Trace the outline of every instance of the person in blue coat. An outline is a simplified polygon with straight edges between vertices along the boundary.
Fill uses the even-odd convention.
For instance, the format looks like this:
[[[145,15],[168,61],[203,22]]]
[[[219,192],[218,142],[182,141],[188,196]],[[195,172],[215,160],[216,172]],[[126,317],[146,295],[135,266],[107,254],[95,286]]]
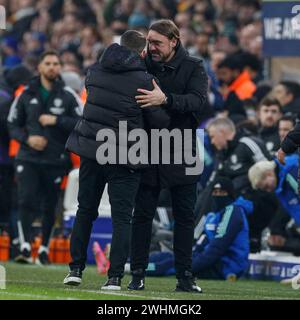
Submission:
[[[252,213],[253,209],[252,202],[241,197],[234,199],[234,188],[231,180],[224,177],[219,177],[214,184],[212,194],[214,205],[214,212],[210,212],[207,216],[205,222],[204,230],[193,249],[192,271],[194,276],[198,278],[215,279],[235,279],[241,276],[248,269],[249,241],[249,229],[247,219],[247,215]],[[151,254],[147,271],[148,275],[169,275],[174,273],[173,254],[169,252],[157,252]]]
[[[276,195],[282,206],[299,227],[300,225],[300,198],[298,192],[297,174],[298,168],[298,161],[297,157],[289,157],[285,159],[285,165],[280,164],[278,160],[270,161],[264,161],[258,162],[249,169],[248,176],[253,188],[269,192],[275,192]]]

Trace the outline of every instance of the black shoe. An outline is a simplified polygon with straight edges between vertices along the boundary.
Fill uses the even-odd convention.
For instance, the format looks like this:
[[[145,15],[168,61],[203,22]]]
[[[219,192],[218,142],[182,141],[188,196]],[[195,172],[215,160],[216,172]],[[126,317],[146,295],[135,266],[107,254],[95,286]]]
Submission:
[[[110,277],[106,282],[101,288],[101,290],[121,290],[121,278],[117,277]]]
[[[35,264],[42,266],[49,265],[50,263],[48,257],[48,255],[46,251],[42,251],[38,256],[35,261]]]
[[[198,286],[192,277],[184,277],[186,278],[181,278],[177,280],[177,283],[175,291],[180,292],[187,292],[198,293],[202,293],[202,289]]]
[[[70,270],[69,274],[66,276],[63,282],[66,285],[77,286],[81,284],[82,278],[82,271],[79,269],[72,269],[74,270]]]
[[[15,262],[20,263],[27,264],[31,264],[33,262],[32,259],[31,255],[31,251],[26,249],[23,249],[19,255],[14,259]]]
[[[128,290],[144,290],[145,286],[144,285],[144,278],[133,276],[131,281],[130,282],[128,286]]]

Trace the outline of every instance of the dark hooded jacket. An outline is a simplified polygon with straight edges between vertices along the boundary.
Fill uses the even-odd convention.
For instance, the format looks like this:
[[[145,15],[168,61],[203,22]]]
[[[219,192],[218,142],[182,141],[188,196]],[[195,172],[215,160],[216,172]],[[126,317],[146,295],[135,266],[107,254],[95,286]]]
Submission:
[[[88,71],[86,79],[87,97],[87,101],[84,107],[83,118],[76,126],[69,138],[67,142],[66,148],[80,156],[93,160],[98,160],[97,150],[105,143],[114,144],[113,148],[116,147],[117,155],[115,164],[119,164],[136,169],[146,166],[142,164],[122,163],[118,160],[118,150],[123,147],[128,150],[136,141],[123,143],[133,129],[140,129],[161,128],[168,127],[169,119],[167,112],[158,107],[154,107],[142,109],[137,103],[135,97],[138,94],[137,89],[142,88],[149,90],[153,90],[153,76],[147,73],[146,66],[143,60],[137,53],[117,44],[112,44],[103,54],[99,62],[95,63]],[[96,140],[97,134],[104,129],[115,134],[116,140],[111,142]],[[127,129],[127,137],[125,132],[121,132],[119,122],[126,121]]]

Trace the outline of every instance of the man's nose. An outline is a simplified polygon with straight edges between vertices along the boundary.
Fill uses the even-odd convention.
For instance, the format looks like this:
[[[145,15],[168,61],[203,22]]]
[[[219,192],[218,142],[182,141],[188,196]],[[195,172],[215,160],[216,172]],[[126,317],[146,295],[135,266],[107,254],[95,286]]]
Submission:
[[[152,51],[154,51],[156,48],[154,44],[149,44],[149,49]]]

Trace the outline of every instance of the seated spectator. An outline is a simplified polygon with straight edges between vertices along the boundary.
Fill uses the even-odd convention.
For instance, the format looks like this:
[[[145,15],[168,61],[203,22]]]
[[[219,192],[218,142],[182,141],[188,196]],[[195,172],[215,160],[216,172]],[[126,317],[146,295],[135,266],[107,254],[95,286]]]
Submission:
[[[298,168],[298,161],[297,157],[286,158],[286,165],[284,166],[280,164],[277,160],[273,161],[263,161],[256,164],[249,170],[249,178],[253,188],[275,193],[282,207],[282,210],[280,210],[273,220],[270,226],[271,230],[271,235],[268,240],[268,243],[272,249],[291,252],[297,255],[300,255],[300,235],[298,231],[300,224],[300,200],[297,189],[298,185],[296,180]],[[292,218],[294,221],[291,226],[289,222]]]
[[[280,163],[285,164],[285,157],[287,154],[291,154],[295,153],[300,146],[300,124],[298,123],[293,130],[288,133],[285,137],[281,143],[281,147],[278,152],[278,159]]]
[[[291,115],[283,115],[279,121],[278,131],[281,143],[284,139],[285,139],[286,135],[292,130],[294,129],[296,122],[296,118]]]
[[[281,165],[278,160],[272,161],[261,161],[252,166],[249,171],[248,175],[253,189],[257,190],[257,189],[269,192],[274,192],[282,205],[290,216],[294,219],[298,226],[300,226],[300,198],[298,194],[298,186],[297,179],[298,163],[295,157],[287,160],[285,166]]]
[[[0,49],[1,49],[3,57],[3,61],[2,62],[4,67],[10,68],[18,65],[21,64],[22,60],[18,52],[18,44],[17,40],[13,37],[12,36],[8,36],[3,38]]]
[[[252,135],[249,135],[237,130],[231,120],[223,118],[213,120],[208,124],[207,129],[212,143],[218,151],[217,156],[215,176],[225,176],[232,180],[235,190],[238,195],[246,195],[254,203],[254,210],[252,215],[248,217],[249,227],[250,225],[251,252],[256,252],[260,250],[261,236],[262,231],[268,226],[278,206],[278,201],[274,195],[257,191],[252,189],[248,177],[248,170],[254,164],[259,161],[272,159],[262,140]],[[207,201],[202,200],[202,207],[205,208],[205,214],[209,209],[209,192]]]
[[[217,118],[209,122],[207,126],[207,130],[211,140],[211,142],[218,151],[219,166],[218,170],[218,174],[229,178],[233,181],[234,189],[240,193],[246,190],[250,185],[247,175],[249,169],[255,162],[263,160],[271,159],[269,154],[261,140],[252,136],[246,136],[241,132],[237,131],[234,124],[230,119],[224,118]]]
[[[256,85],[254,83],[251,79],[250,73],[244,68],[243,61],[243,54],[237,53],[239,54],[234,54],[229,56],[222,61],[218,66],[218,75],[219,81],[225,83],[228,87],[229,92],[234,92],[240,100],[251,98],[254,93],[256,89]]]
[[[207,215],[205,222],[204,230],[193,249],[193,258],[192,267],[193,275],[199,278],[214,279],[221,279],[234,280],[242,275],[246,270],[248,266],[249,242],[249,229],[246,215],[250,214],[253,210],[252,202],[241,197],[235,200],[233,185],[230,179],[219,177],[215,182],[213,188],[212,195],[215,205],[215,210]],[[157,252],[150,255],[150,263],[147,271],[149,275],[166,275],[175,274],[173,253],[169,252]]]
[[[278,131],[278,123],[282,115],[281,110],[281,106],[278,100],[274,98],[270,97],[265,97],[262,101],[259,106],[258,111],[258,116],[260,125],[259,128],[259,134],[260,138],[264,141],[266,147],[272,156],[277,152],[280,147],[280,141]]]
[[[282,110],[283,114],[291,114],[289,113],[296,115],[299,119],[300,113],[300,86],[298,83],[290,81],[283,81],[274,87],[273,92],[274,97],[277,98],[282,106]]]

